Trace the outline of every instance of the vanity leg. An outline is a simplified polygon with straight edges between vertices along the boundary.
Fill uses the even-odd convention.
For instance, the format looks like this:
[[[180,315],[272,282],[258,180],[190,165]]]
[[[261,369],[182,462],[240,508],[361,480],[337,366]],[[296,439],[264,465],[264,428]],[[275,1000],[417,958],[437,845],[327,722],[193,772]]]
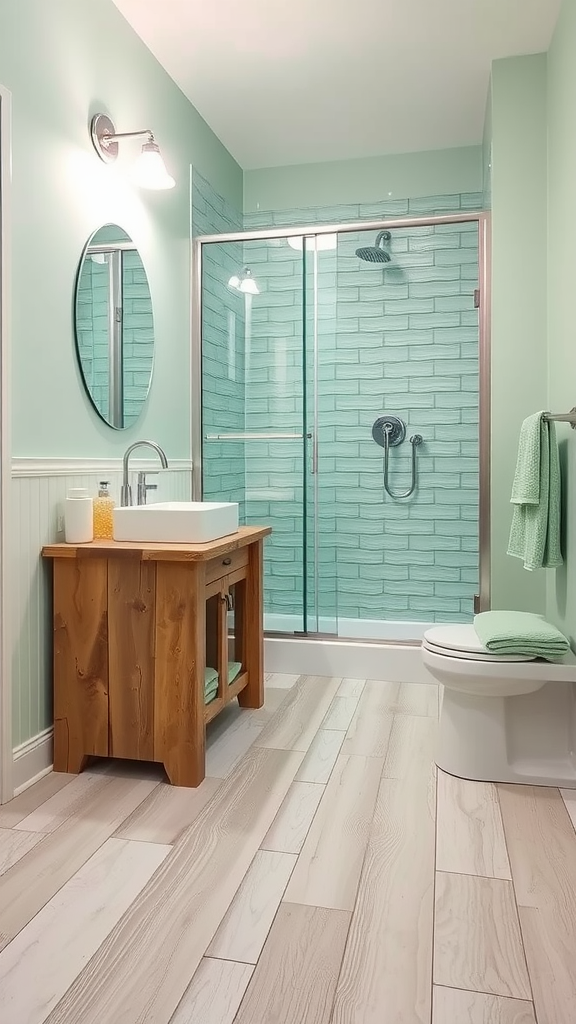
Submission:
[[[54,720],[54,737],[53,770],[57,772],[77,774],[82,772],[88,760],[88,755],[83,754],[78,748],[70,744],[68,724],[66,720]]]
[[[205,662],[205,568],[204,563],[158,562],[157,566],[154,710],[154,759],[163,762],[170,782],[178,786],[197,787],[205,777],[204,672]]]
[[[244,708],[261,708],[264,702],[264,655],[263,632],[263,541],[259,540],[249,545],[249,558],[246,581],[242,589],[241,606],[239,610],[241,640],[244,666],[248,674],[248,684],[238,696],[239,705]]]
[[[55,559],[54,573],[54,770],[79,774],[84,766],[88,755],[108,756],[107,575],[107,560],[99,558]]]

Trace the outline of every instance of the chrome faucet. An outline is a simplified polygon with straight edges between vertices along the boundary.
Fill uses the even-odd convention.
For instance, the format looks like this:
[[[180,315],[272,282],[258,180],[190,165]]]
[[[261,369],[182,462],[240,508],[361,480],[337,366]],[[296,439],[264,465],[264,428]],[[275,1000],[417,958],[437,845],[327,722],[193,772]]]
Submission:
[[[133,451],[140,447],[149,447],[155,450],[158,455],[163,469],[168,469],[168,461],[163,449],[153,441],[145,440],[135,442],[128,447],[123,457],[123,478],[120,503],[122,507],[130,506],[133,504],[132,495],[132,489],[129,483],[129,458]],[[139,483],[139,500],[144,492],[144,502],[138,501],[145,504],[146,484],[144,479],[142,488],[142,482]]]

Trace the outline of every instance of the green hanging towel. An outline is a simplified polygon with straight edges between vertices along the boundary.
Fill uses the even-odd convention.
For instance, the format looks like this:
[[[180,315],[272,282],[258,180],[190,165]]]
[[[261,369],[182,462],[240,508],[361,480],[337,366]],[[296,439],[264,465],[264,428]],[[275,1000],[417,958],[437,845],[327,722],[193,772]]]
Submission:
[[[544,419],[544,414],[540,412],[525,419],[521,428],[517,462],[512,491],[511,502],[514,506],[508,550],[508,554],[522,559],[525,569],[556,568],[563,563],[560,548],[560,469],[558,448],[554,423]]]

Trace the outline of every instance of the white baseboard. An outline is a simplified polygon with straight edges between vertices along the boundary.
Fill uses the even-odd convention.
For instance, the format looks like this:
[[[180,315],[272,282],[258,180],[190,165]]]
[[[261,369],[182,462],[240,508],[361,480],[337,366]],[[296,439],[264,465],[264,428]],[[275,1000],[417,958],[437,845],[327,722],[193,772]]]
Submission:
[[[15,797],[53,769],[53,728],[50,727],[16,747],[13,752],[13,777],[14,795]]]
[[[403,646],[399,645],[326,640],[264,638],[264,659],[266,672],[318,675],[379,680],[406,683],[432,682],[422,662],[420,646]]]

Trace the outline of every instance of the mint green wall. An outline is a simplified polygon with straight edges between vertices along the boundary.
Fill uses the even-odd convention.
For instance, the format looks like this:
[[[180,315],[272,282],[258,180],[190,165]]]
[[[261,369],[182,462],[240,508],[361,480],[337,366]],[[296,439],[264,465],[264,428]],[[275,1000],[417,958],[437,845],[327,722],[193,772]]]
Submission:
[[[506,556],[511,517],[510,497],[520,425],[525,416],[547,406],[546,311],[546,193],[547,170],[546,145],[546,55],[539,55],[495,61],[492,73],[492,231],[493,246],[492,347],[492,606],[545,611],[545,573],[527,573],[520,560]]]
[[[244,212],[250,214],[257,211],[276,210],[289,210],[296,213],[309,207],[365,203],[449,194],[480,192],[482,187],[482,151],[480,146],[467,147],[416,153],[388,155],[370,158],[249,170],[244,173]]]
[[[576,353],[574,299],[576,275],[576,251],[573,242],[576,219],[576,3],[572,0],[565,0],[548,55],[548,136],[549,142],[548,165],[548,278],[549,406],[563,412],[576,405]],[[574,643],[576,639],[576,489],[575,434],[568,427],[558,424],[564,485],[564,536],[563,547],[566,563],[563,568],[549,575],[548,614],[566,633]]]
[[[13,93],[13,231],[12,254],[13,306],[13,451],[16,456],[94,457],[119,455],[136,436],[151,436],[164,446],[170,458],[190,456],[189,290],[190,272],[190,164],[194,165],[235,208],[242,208],[242,172],[237,164],[109,0],[0,0],[0,82]],[[74,278],[83,246],[96,227],[109,221],[117,222],[135,239],[150,278],[156,330],[156,360],[151,394],[142,418],[129,431],[115,432],[100,421],[84,393],[75,359],[72,312]],[[138,152],[138,143],[124,143],[117,166],[107,166],[97,158],[88,135],[90,115],[101,109],[112,115],[119,130],[153,128],[177,185],[173,191],[154,193],[131,186],[128,167]]]
[[[487,99],[486,106],[482,148],[482,182],[483,204],[485,210],[491,209],[492,201],[492,155],[493,139],[492,116],[492,87],[490,82]]]

